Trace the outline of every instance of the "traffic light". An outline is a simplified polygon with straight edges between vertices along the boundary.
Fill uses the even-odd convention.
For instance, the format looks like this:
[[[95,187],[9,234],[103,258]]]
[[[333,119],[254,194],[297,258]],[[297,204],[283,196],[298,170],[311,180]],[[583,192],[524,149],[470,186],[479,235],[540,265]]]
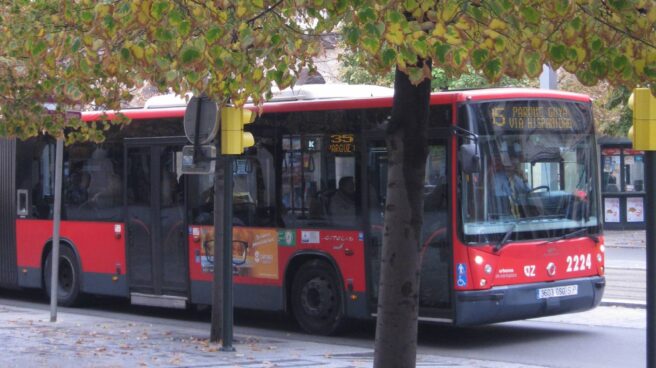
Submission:
[[[628,106],[633,112],[633,124],[628,133],[628,137],[633,143],[633,149],[646,150],[652,151],[656,150],[656,98],[651,95],[650,89],[646,88],[635,88],[629,99]]]
[[[244,132],[244,125],[252,123],[255,118],[255,112],[246,109],[231,107],[225,107],[221,109],[221,153],[227,155],[239,155],[243,153],[245,148],[253,146],[255,142],[252,134],[248,132]]]

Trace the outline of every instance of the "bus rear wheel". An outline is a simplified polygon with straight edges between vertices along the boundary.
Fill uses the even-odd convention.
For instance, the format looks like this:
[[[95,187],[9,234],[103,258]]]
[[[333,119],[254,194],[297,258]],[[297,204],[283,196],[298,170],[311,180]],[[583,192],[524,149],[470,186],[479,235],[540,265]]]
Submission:
[[[292,310],[295,318],[303,330],[311,334],[328,335],[337,333],[345,320],[343,304],[343,292],[333,267],[325,261],[313,260],[302,265],[294,277],[291,293]]]
[[[65,306],[72,306],[78,303],[80,299],[80,268],[74,253],[69,247],[61,246],[60,251],[58,277],[58,286],[57,293],[58,305]],[[50,252],[46,260],[44,270],[44,281],[46,292],[49,298],[51,297],[51,284],[52,262],[52,252]]]

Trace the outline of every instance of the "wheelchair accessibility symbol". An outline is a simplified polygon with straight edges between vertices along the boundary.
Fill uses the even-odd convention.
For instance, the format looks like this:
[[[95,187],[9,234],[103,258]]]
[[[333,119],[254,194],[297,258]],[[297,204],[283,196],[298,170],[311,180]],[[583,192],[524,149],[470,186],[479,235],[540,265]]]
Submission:
[[[465,287],[467,284],[467,279],[466,264],[461,263],[457,265],[457,286],[460,287]]]

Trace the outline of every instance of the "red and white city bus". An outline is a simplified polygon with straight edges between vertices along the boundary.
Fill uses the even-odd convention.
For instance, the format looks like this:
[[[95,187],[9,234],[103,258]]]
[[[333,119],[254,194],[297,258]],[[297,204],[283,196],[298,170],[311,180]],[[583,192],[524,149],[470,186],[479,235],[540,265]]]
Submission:
[[[461,325],[474,325],[592,309],[600,302],[604,288],[604,250],[599,200],[597,153],[590,99],[583,95],[547,90],[517,89],[486,89],[433,93],[428,133],[429,151],[426,165],[420,301],[420,320]],[[307,85],[282,95],[264,105],[262,114],[249,127],[257,143],[234,162],[234,301],[237,308],[290,312],[306,332],[331,334],[348,318],[366,318],[375,315],[387,174],[387,155],[384,136],[392,105],[392,90],[361,86]],[[133,122],[108,130],[104,144],[80,143],[65,148],[59,303],[73,306],[83,293],[129,297],[134,304],[182,308],[192,304],[210,304],[213,261],[213,175],[182,175],[181,170],[184,104],[172,107],[154,103],[144,108],[121,111]],[[0,286],[48,289],[54,188],[54,140],[43,136],[25,141],[0,140]],[[115,113],[86,112],[82,119],[91,123]]]

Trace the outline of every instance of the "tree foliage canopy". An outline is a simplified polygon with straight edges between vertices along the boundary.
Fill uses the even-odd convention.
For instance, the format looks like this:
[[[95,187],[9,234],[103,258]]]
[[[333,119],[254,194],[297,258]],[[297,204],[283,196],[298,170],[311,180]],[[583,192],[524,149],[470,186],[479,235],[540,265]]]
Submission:
[[[456,74],[468,71],[470,65],[494,83],[505,75],[516,78],[539,76],[543,63],[575,73],[583,84],[593,84],[603,79],[622,86],[650,85],[656,93],[656,4],[650,0],[523,0],[445,0],[439,1],[401,0],[278,0],[213,1],[123,0],[103,1],[81,0],[18,0],[0,3],[0,135],[27,137],[44,132],[59,135],[65,122],[61,114],[44,114],[41,105],[44,101],[56,102],[60,108],[118,108],[120,101],[129,100],[130,90],[148,80],[162,90],[169,88],[176,92],[204,93],[222,103],[244,104],[249,97],[258,105],[270,95],[271,87],[284,88],[292,85],[301,68],[306,67],[321,49],[319,33],[337,29],[350,49],[360,52],[363,65],[375,75],[384,75],[397,65],[415,84],[431,76],[427,69],[414,67],[418,59],[432,59],[434,65]],[[101,139],[101,135],[80,122],[70,121],[69,139]]]

